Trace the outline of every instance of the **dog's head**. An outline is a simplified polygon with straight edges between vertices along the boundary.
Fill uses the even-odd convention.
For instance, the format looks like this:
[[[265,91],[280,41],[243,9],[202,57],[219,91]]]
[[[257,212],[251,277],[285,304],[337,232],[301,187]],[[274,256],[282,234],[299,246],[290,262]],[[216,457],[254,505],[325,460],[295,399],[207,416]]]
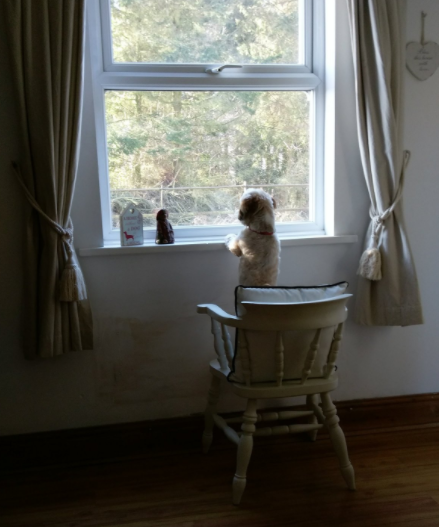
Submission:
[[[276,202],[269,194],[260,189],[248,189],[241,197],[239,214],[238,218],[244,225],[248,225],[256,219],[266,220],[269,223],[274,223],[274,210],[276,207]]]

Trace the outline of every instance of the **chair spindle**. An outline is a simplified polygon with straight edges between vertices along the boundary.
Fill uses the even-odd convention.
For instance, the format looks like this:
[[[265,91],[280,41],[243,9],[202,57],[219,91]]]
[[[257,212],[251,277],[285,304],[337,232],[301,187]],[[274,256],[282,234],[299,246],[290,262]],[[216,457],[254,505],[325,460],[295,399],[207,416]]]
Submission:
[[[340,342],[342,338],[343,327],[343,323],[340,323],[337,328],[334,334],[329,353],[328,352],[327,363],[324,368],[324,378],[328,378],[333,372],[335,366],[335,362],[337,358],[340,346]]]
[[[277,332],[276,335],[275,353],[276,371],[276,378],[278,386],[282,386],[282,382],[284,374],[284,354],[283,337],[282,332]]]
[[[247,340],[245,330],[240,329],[239,334],[238,341],[239,355],[241,361],[242,369],[245,382],[247,387],[251,385],[251,371],[250,358]]]
[[[221,329],[221,324],[217,321],[211,318],[211,332],[214,337],[214,348],[220,364],[222,370],[226,370],[228,365],[227,362],[227,358],[225,352]]]
[[[233,350],[232,343],[230,337],[230,335],[226,326],[227,325],[221,324],[222,336],[226,356],[229,367],[230,368],[232,368],[233,356]]]
[[[306,357],[304,366],[302,372],[301,383],[303,383],[307,380],[309,376],[316,357],[319,346],[320,335],[322,330],[319,328],[316,333],[311,343]]]

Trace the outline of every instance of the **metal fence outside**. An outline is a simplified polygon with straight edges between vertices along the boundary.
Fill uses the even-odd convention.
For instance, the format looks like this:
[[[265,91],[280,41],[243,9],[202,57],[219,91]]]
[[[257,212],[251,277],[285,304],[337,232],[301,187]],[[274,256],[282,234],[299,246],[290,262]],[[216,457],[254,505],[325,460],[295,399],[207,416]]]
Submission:
[[[155,227],[155,217],[158,210],[164,208],[168,210],[171,222],[175,225],[220,225],[238,223],[237,214],[240,196],[248,188],[262,188],[272,195],[277,202],[276,221],[307,221],[309,217],[308,192],[309,184],[294,183],[290,184],[274,184],[250,185],[245,182],[243,184],[233,185],[178,187],[154,187],[138,189],[115,189],[110,191],[112,218],[113,228],[119,228],[119,214],[128,206],[135,206],[143,215],[144,227]]]

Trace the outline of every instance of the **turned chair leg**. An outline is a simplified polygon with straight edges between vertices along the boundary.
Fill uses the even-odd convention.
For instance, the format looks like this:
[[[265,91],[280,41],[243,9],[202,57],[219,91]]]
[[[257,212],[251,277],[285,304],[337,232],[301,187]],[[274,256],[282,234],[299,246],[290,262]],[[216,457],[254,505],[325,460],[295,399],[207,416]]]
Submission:
[[[207,453],[211,445],[213,437],[214,420],[213,416],[216,412],[216,408],[220,395],[221,379],[215,376],[212,376],[210,388],[208,394],[208,403],[205,412],[205,426],[202,438],[202,442],[203,452]]]
[[[307,409],[313,411],[313,415],[309,417],[309,424],[315,424],[319,423],[322,424],[317,417],[315,408],[318,407],[318,397],[317,393],[312,395],[308,395],[306,399],[306,405]],[[318,430],[314,430],[307,432],[308,436],[312,442],[316,441]]]
[[[232,501],[234,505],[238,505],[240,502],[246,486],[246,475],[249,462],[251,457],[253,445],[253,435],[256,429],[255,424],[257,420],[256,404],[257,400],[252,399],[247,400],[247,406],[243,416],[243,423],[241,427],[242,431],[238,445],[236,473],[233,480],[232,493]]]
[[[353,467],[349,459],[345,436],[339,424],[339,419],[336,408],[332,401],[329,393],[323,393],[321,396],[323,412],[325,417],[325,424],[327,428],[336,454],[338,458],[342,475],[350,490],[355,490],[355,475]]]

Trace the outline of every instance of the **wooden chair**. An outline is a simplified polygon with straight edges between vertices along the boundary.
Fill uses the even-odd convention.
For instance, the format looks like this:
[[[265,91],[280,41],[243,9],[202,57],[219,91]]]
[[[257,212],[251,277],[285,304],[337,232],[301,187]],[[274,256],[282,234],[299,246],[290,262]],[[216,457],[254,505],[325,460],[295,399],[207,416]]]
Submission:
[[[214,424],[218,426],[230,440],[237,444],[237,465],[233,483],[233,504],[239,505],[246,485],[246,474],[253,447],[253,436],[263,436],[307,432],[312,440],[316,439],[317,430],[326,425],[339,462],[342,475],[351,491],[355,489],[354,470],[349,459],[345,438],[330,393],[337,387],[338,379],[334,369],[342,334],[343,324],[347,316],[346,302],[353,295],[343,294],[333,298],[303,303],[272,303],[244,301],[240,304],[242,314],[238,316],[230,315],[217,306],[209,304],[198,306],[198,313],[210,315],[216,358],[209,364],[212,376],[205,416],[205,427],[203,435],[203,450],[206,454],[212,442]],[[246,408],[242,418],[224,419],[215,412],[223,379],[228,379],[230,387],[236,395],[247,399]],[[283,411],[258,414],[256,410],[257,399],[283,398],[306,396],[307,411]],[[255,423],[289,420],[306,416],[308,423],[301,424],[290,424],[258,428]],[[234,350],[228,327],[236,328],[236,350]],[[242,422],[241,432],[235,431],[229,424]]]

